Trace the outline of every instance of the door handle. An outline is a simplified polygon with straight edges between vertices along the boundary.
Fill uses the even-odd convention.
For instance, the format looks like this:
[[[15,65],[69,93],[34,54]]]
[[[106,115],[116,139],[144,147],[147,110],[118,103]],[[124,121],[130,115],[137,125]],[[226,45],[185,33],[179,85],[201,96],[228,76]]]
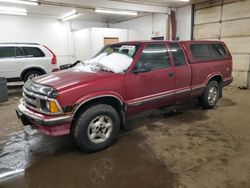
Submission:
[[[168,77],[172,78],[176,75],[174,74],[176,73],[172,72],[167,74],[170,76]]]

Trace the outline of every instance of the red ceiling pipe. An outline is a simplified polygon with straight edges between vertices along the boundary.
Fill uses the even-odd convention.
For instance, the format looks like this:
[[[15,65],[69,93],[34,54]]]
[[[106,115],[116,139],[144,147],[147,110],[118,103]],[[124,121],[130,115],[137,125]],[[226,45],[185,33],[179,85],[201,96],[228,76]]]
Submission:
[[[176,30],[177,28],[176,23],[177,25],[176,20],[176,15],[175,11],[171,10],[171,21],[172,35],[172,40],[176,40]]]

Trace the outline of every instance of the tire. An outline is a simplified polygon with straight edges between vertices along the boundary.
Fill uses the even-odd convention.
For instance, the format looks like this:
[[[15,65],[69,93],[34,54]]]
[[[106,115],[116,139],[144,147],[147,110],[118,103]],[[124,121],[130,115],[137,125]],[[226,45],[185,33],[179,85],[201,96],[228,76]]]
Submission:
[[[217,103],[220,95],[220,86],[218,82],[216,81],[210,81],[207,85],[205,91],[202,96],[198,98],[198,101],[199,105],[205,109],[210,109],[214,107]]]
[[[42,75],[42,72],[37,70],[31,70],[27,72],[26,72],[23,77],[23,80],[25,83],[28,79],[32,79],[41,75]]]
[[[95,152],[106,148],[113,144],[118,136],[120,127],[120,121],[119,116],[116,110],[112,106],[105,104],[100,104],[90,107],[85,111],[82,112],[77,118],[73,125],[72,132],[73,137],[78,146],[85,152]]]

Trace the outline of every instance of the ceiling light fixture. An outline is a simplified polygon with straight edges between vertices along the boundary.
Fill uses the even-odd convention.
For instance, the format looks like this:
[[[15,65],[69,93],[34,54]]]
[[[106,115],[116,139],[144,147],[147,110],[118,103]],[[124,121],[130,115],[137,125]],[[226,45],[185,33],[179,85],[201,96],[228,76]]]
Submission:
[[[17,12],[5,11],[0,11],[0,14],[15,15],[25,16],[28,14],[26,13]]]
[[[110,14],[126,15],[128,15],[135,16],[139,14],[136,12],[122,10],[118,10],[104,9],[97,9],[99,8],[95,9],[95,12],[99,13]]]
[[[22,8],[8,7],[0,7],[0,14],[4,14],[19,15],[27,15],[27,10]]]
[[[67,21],[75,18],[79,16],[79,14],[75,11],[77,10],[74,10],[65,14],[61,17],[60,16],[60,20],[65,21]]]
[[[11,3],[20,4],[31,5],[36,6],[40,4],[36,1],[38,0],[0,0],[0,2]]]

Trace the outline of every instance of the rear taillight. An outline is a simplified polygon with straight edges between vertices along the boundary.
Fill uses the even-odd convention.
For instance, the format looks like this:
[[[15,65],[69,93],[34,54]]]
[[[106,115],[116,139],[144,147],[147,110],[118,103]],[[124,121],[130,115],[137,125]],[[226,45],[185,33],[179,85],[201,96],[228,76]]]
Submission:
[[[54,54],[53,56],[51,64],[52,63],[53,64],[57,64],[56,56]]]
[[[53,65],[57,64],[57,61],[56,56],[52,50],[51,50],[46,46],[44,46],[46,49],[50,51],[53,57],[52,58],[51,64]]]

